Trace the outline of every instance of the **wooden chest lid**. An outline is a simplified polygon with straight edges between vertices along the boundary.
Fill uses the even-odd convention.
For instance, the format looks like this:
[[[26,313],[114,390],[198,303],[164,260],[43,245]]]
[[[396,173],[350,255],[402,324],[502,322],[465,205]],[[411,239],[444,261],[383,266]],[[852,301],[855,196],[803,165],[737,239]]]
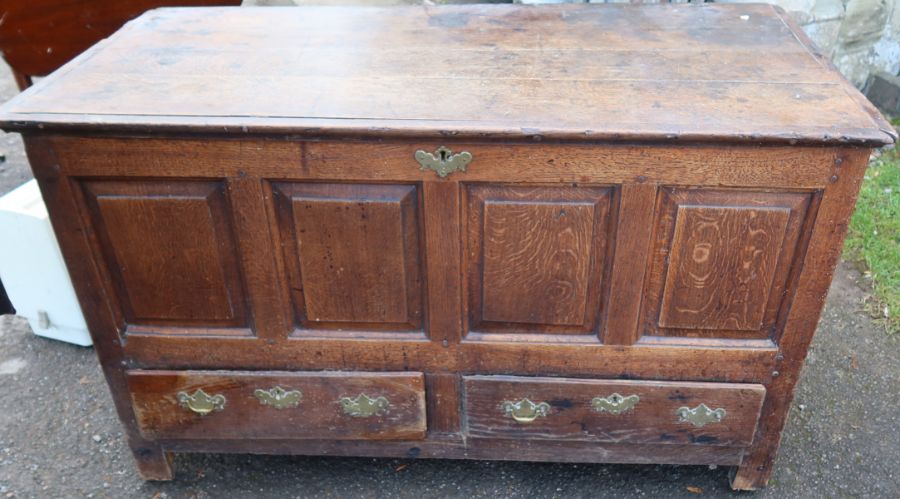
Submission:
[[[134,133],[290,134],[304,136],[349,136],[586,141],[821,143],[875,146],[894,142],[895,131],[851,84],[844,80],[781,10],[767,5],[674,4],[637,6],[558,5],[554,6],[489,5],[390,7],[170,8],[150,11],[0,108],[0,126],[7,130],[56,129]]]

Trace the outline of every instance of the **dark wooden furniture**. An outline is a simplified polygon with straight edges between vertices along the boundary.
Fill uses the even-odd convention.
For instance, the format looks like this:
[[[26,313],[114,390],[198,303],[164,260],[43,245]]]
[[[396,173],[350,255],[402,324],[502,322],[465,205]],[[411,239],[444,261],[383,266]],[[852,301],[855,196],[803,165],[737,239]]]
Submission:
[[[761,488],[769,476],[798,376],[819,316],[871,148],[894,141],[893,130],[853,87],[840,77],[780,9],[759,5],[568,7],[480,6],[384,8],[177,9],[150,12],[1,108],[2,127],[22,132],[142,477],[171,479],[170,454],[178,452],[235,452],[732,465],[735,489]]]
[[[33,77],[47,75],[95,43],[112,34],[128,21],[153,8],[183,6],[241,5],[239,0],[5,0],[0,3],[0,50],[12,70],[19,89],[23,90],[32,84]]]
[[[1,281],[0,284],[0,315],[9,314],[14,314],[16,311],[9,299]]]

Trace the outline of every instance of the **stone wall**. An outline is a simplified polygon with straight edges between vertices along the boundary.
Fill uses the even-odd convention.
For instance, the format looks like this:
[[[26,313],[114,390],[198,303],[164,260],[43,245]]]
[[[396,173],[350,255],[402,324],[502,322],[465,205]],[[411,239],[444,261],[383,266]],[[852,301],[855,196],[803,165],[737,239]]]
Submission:
[[[880,72],[893,76],[900,74],[900,0],[716,0],[728,3],[756,3],[765,2],[779,5],[792,15],[824,53],[830,57],[841,72],[857,87],[863,88],[871,74]],[[475,3],[479,0],[244,0],[244,5],[292,5],[363,4],[367,5]],[[705,0],[480,0],[486,3],[502,3],[514,1],[518,3],[658,3],[662,2],[685,3]]]
[[[900,0],[764,0],[779,5],[792,15],[823,52],[830,57],[839,70],[856,86],[862,88],[871,73],[882,72],[895,75],[900,74]],[[746,0],[719,0],[727,2],[739,3]]]

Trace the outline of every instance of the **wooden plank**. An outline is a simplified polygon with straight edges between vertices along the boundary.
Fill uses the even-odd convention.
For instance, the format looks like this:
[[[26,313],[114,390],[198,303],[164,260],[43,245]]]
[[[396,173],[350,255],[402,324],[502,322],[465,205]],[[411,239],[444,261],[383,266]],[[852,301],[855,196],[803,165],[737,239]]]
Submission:
[[[717,446],[745,446],[751,443],[765,392],[762,385],[739,384],[606,380],[580,380],[561,378],[528,378],[509,376],[465,376],[464,380],[466,431],[471,436],[503,438],[600,441],[641,444],[685,444]],[[710,419],[691,421],[680,415],[684,409],[693,410]],[[596,398],[606,399],[598,405]]]
[[[636,445],[593,442],[499,439],[447,437],[439,439],[433,438],[423,441],[338,441],[316,440],[201,440],[193,439],[167,440],[162,442],[166,449],[175,452],[193,452],[226,453],[239,446],[246,452],[258,454],[280,454],[346,456],[392,457],[410,459],[423,458],[533,461],[549,461],[579,463],[595,463],[599,462],[641,464],[702,464],[737,465],[744,449],[737,447],[683,445]]]
[[[394,337],[383,337],[381,332],[349,336],[304,335],[291,337],[289,341],[264,344],[245,338],[215,338],[215,348],[208,348],[209,342],[201,338],[154,334],[130,334],[125,353],[138,365],[161,368],[300,369],[307,370],[330,369],[355,370],[414,370],[426,372],[448,372],[519,373],[525,375],[564,375],[623,377],[639,379],[669,379],[752,382],[770,379],[777,348],[752,343],[724,345],[716,341],[699,345],[637,345],[630,347],[600,345],[594,337],[592,343],[568,342],[541,343],[508,341],[498,342],[465,340],[461,345],[450,344],[446,346],[420,338],[404,340]],[[204,356],[198,357],[196,351],[204,351]]]
[[[621,187],[615,243],[614,261],[612,266],[608,313],[601,336],[603,343],[611,345],[630,345],[635,343],[640,336],[639,325],[641,300],[644,290],[643,284],[648,258],[653,217],[656,203],[657,185],[648,183],[636,184],[627,183]]]
[[[375,124],[380,136],[547,137],[562,140],[708,141],[886,143],[895,139],[833,69],[817,60],[771,7],[742,5],[680,6],[551,6],[537,7],[472,5],[443,7],[242,9],[162,10],[147,14],[65,69],[66,77],[47,79],[2,108],[0,123],[8,129],[61,125],[102,130],[176,129],[182,126],[213,133],[268,133],[291,130],[293,134],[371,134]],[[748,56],[762,51],[771,56],[763,59]],[[721,67],[729,67],[729,75],[719,77]]]
[[[282,340],[291,329],[282,311],[284,299],[277,279],[272,279],[271,275],[279,275],[276,264],[276,250],[271,241],[270,227],[260,222],[267,219],[265,196],[266,192],[260,179],[246,175],[228,178],[229,203],[240,250],[239,255],[246,282],[247,298],[254,313],[252,319],[255,336],[268,341]]]
[[[421,373],[329,373],[213,371],[156,371],[130,370],[127,374],[137,425],[146,438],[317,438],[325,435],[334,440],[350,439],[379,440],[424,438],[426,428],[425,411],[424,378]],[[371,412],[350,413],[353,402],[365,401],[369,396],[369,402],[383,398],[380,405]],[[272,392],[276,387],[291,393],[296,404],[281,407]],[[196,410],[182,398],[197,396],[200,391]],[[217,398],[216,405],[208,406],[204,402],[209,398]],[[268,391],[264,403],[258,390]]]
[[[461,380],[457,374],[445,373],[427,374],[425,380],[426,385],[428,428],[429,434],[438,433],[451,434],[460,432],[461,392],[460,388]]]
[[[436,181],[432,179],[423,183],[423,214],[425,238],[427,302],[428,337],[433,341],[445,345],[458,342],[462,339],[461,270],[460,231],[460,185],[455,182]]]
[[[454,151],[469,151],[474,157],[466,172],[453,172],[451,179],[476,182],[504,182],[514,179],[531,183],[567,183],[590,184],[644,183],[703,186],[820,188],[829,185],[835,153],[827,148],[741,147],[712,146],[702,147],[645,146],[627,145],[493,144],[458,142],[448,139],[445,144]],[[417,150],[435,151],[442,142],[299,142],[280,140],[237,140],[90,138],[55,136],[50,141],[58,151],[61,173],[73,176],[109,176],[180,177],[188,168],[193,177],[208,178],[238,177],[244,175],[290,180],[342,180],[366,182],[434,182],[438,179],[433,171],[421,171],[413,156]]]
[[[227,45],[198,59],[162,50],[154,39],[145,45],[123,48],[115,44],[92,57],[93,73],[114,78],[146,73],[147,64],[156,65],[163,74],[185,74],[215,79],[234,70],[235,65],[258,76],[340,78],[354,75],[364,64],[368,78],[395,78],[400,68],[421,78],[459,80],[464,82],[475,77],[488,80],[550,79],[568,81],[611,80],[695,81],[759,83],[761,76],[755,50],[736,47],[726,50],[698,50],[685,46],[674,48],[587,46],[574,49],[545,47],[541,49],[510,46],[501,51],[495,48],[479,47],[465,49],[466,64],[459,64],[460,50],[450,46],[442,50],[418,46],[388,46],[374,53],[361,46],[310,46],[305,39],[286,46],[259,45]],[[785,43],[766,55],[765,78],[776,83],[819,83],[833,81],[834,75],[803,50]],[[338,58],[352,59],[354,64],[333,64]],[[122,57],[125,50],[130,51],[130,57]],[[728,67],[727,75],[722,74],[722,67]],[[642,59],[640,64],[634,64],[636,58]],[[783,51],[792,46],[796,51]]]

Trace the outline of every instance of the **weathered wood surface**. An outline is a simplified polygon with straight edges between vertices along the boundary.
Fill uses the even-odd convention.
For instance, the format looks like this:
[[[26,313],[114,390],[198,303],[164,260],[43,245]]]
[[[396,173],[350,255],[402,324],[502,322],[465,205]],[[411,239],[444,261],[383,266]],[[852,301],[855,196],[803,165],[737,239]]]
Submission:
[[[644,334],[667,336],[766,338],[773,337],[779,316],[785,314],[790,280],[800,270],[795,258],[804,254],[803,236],[813,220],[807,216],[814,201],[812,193],[800,191],[772,192],[767,191],[666,188],[661,191],[650,266],[648,270],[644,306],[645,317]]]
[[[320,184],[277,182],[271,186],[278,216],[278,236],[290,278],[290,293],[298,326],[305,329],[335,328],[421,330],[423,281],[421,269],[419,211],[420,201],[416,186],[410,185]]]
[[[242,327],[246,325],[246,305],[224,182],[133,182],[94,180],[82,183],[86,205],[90,213],[98,244],[107,262],[106,268],[117,288],[126,323],[183,326],[221,326]]]
[[[592,442],[489,438],[429,435],[427,440],[410,441],[296,440],[177,439],[160,441],[165,448],[177,452],[228,453],[239,447],[245,453],[268,454],[390,457],[407,459],[424,458],[562,462],[577,463],[679,464],[698,465],[713,464],[735,466],[741,462],[743,447],[683,445],[641,445]]]
[[[1,3],[2,21],[0,25],[0,47],[4,59],[12,68],[20,89],[24,89],[31,85],[31,76],[44,76],[55,70],[97,42],[113,33],[125,23],[150,9],[167,6],[186,6],[239,5],[241,0],[113,0],[109,1],[87,0],[36,0],[22,1],[8,0]]]
[[[178,371],[138,371],[126,373],[137,423],[143,436],[150,438],[251,438],[258,439],[283,438],[374,439],[414,439],[424,437],[426,428],[424,376],[420,373],[313,373],[289,372]],[[193,395],[200,389],[207,395],[224,397],[222,408],[204,415],[198,414],[182,406],[178,398],[179,393]],[[341,398],[355,399],[361,395],[376,399],[384,397],[388,405],[371,416],[355,416],[345,413]],[[255,390],[270,390],[277,387],[300,393],[296,406],[280,408],[261,403]]]
[[[28,152],[142,477],[171,479],[168,451],[219,451],[626,462],[738,464],[734,488],[759,488],[767,481],[798,375],[819,315],[865,166],[869,146],[892,140],[881,118],[819,58],[796,28],[769,6],[493,7],[342,9],[163,11],[149,14],[3,109],[0,124],[25,128]],[[389,371],[410,382],[388,385],[414,402],[398,441],[369,441],[392,433],[332,424],[328,404],[317,403],[309,431],[295,429],[282,414],[253,419],[247,390],[258,380],[302,384],[314,395],[349,386],[378,388]],[[235,408],[187,422],[171,406],[171,387],[183,386],[227,390]],[[728,424],[670,434],[672,412],[681,398],[728,406]],[[596,388],[640,391],[644,402],[629,419],[609,419],[583,409]],[[548,397],[554,412],[529,433],[497,412],[501,397]],[[420,168],[414,153],[443,145],[474,156],[466,171],[443,178]],[[130,383],[128,372],[168,371]]]
[[[469,330],[483,332],[535,331],[583,334],[594,331],[603,308],[601,301],[601,281],[606,261],[611,189],[602,187],[538,187],[492,186],[471,186],[466,192],[466,220],[467,242],[465,253],[469,302]]]
[[[0,124],[7,129],[60,126],[98,129],[137,130],[164,129],[234,133],[287,131],[312,135],[511,137],[590,141],[615,139],[700,141],[813,142],[877,145],[893,141],[893,128],[861,106],[838,73],[820,63],[773,7],[762,5],[715,5],[591,6],[521,6],[495,5],[340,8],[224,8],[155,10],[142,17],[0,110]]]
[[[751,444],[765,393],[762,385],[738,384],[603,380],[582,380],[559,378],[529,378],[509,376],[466,376],[465,381],[466,432],[473,436],[501,438],[603,441],[612,443],[705,445],[712,446],[745,446]],[[547,403],[547,413],[529,422],[518,422],[502,410],[503,402],[519,402],[526,398],[534,404]],[[704,403],[711,410],[723,409],[725,414],[720,422],[711,422],[699,427],[679,419],[678,410],[683,407],[694,409]],[[615,394],[639,399],[633,407],[620,413],[598,412],[591,403],[597,397],[609,397]]]

